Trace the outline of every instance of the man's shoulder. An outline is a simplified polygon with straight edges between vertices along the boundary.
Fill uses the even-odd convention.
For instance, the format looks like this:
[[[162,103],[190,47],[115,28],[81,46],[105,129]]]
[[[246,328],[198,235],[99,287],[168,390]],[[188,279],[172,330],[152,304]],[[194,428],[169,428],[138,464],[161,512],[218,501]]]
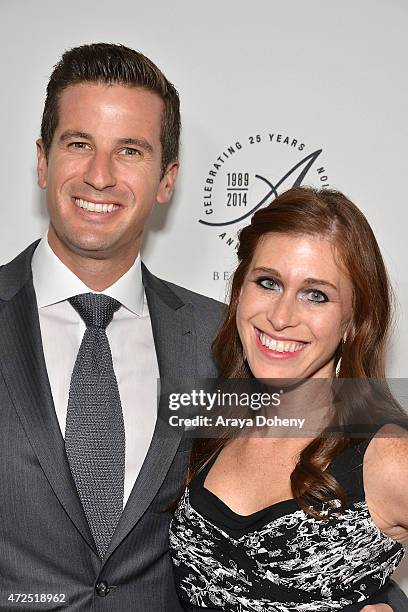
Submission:
[[[14,295],[31,276],[31,259],[34,251],[39,241],[37,240],[20,253],[11,261],[0,266],[0,301],[8,300]]]
[[[165,298],[174,297],[173,302],[177,301],[179,306],[188,304],[193,306],[196,312],[208,317],[208,315],[220,318],[225,314],[225,304],[207,296],[195,292],[172,282],[160,278],[152,274],[143,264],[143,272],[144,284],[153,289],[156,293],[160,293]]]
[[[210,310],[215,313],[223,314],[225,310],[225,304],[207,296],[198,293],[181,286],[168,281],[162,281],[185,303],[194,305],[195,308],[202,309],[206,311]]]
[[[210,337],[212,341],[221,325],[225,314],[225,304],[214,299],[192,291],[182,286],[166,281],[162,281],[167,287],[171,291],[186,305],[192,308],[192,312],[195,323],[196,332]]]

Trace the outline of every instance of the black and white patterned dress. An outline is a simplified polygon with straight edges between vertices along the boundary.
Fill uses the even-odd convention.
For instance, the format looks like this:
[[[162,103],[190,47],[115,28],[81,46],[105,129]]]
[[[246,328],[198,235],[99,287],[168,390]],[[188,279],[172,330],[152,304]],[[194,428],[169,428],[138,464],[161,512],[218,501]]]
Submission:
[[[206,466],[185,491],[172,520],[170,531],[170,547],[179,595],[190,612],[221,610],[227,612],[329,612],[346,609],[361,609],[354,604],[365,601],[382,587],[405,555],[403,546],[380,531],[371,518],[365,499],[363,483],[363,458],[369,440],[342,452],[328,468],[348,493],[347,510],[342,514],[335,514],[323,506],[329,520],[315,519],[300,509],[294,500],[283,501],[248,516],[239,516],[202,485],[215,459]]]

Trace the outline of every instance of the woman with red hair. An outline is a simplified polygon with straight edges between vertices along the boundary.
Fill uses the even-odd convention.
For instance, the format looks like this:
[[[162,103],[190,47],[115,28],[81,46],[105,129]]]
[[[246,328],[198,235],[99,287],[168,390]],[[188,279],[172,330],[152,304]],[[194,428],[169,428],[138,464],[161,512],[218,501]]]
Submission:
[[[307,418],[309,406],[298,400],[314,404],[314,388],[324,411],[313,411],[314,434],[276,436],[269,429],[252,434],[194,441],[188,480],[171,524],[170,543],[179,593],[188,611],[266,612],[390,611],[389,605],[369,606],[380,601],[391,575],[403,557],[403,542],[408,540],[408,435],[402,424],[405,415],[391,395],[385,379],[385,356],[392,311],[390,283],[376,239],[363,213],[341,193],[335,191],[293,187],[254,215],[250,225],[241,230],[237,269],[234,275],[225,321],[212,347],[223,379],[258,379],[286,390],[279,415],[301,405]],[[401,592],[398,610],[408,610],[408,601]],[[321,384],[330,390],[321,401]]]

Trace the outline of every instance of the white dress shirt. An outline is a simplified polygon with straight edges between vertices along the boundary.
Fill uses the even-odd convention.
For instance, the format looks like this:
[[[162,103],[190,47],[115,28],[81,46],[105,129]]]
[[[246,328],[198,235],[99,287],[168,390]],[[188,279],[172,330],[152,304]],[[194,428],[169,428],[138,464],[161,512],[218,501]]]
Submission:
[[[118,281],[102,292],[123,304],[116,312],[106,331],[109,340],[122,406],[126,438],[124,500],[125,505],[141,468],[151,442],[157,416],[157,383],[159,372],[150,318],[142,280],[140,255],[134,264]],[[33,282],[37,300],[44,355],[56,412],[62,435],[65,436],[65,429],[70,381],[77,354],[86,328],[80,316],[67,300],[75,295],[92,291],[55,255],[44,236],[35,251],[32,260]]]

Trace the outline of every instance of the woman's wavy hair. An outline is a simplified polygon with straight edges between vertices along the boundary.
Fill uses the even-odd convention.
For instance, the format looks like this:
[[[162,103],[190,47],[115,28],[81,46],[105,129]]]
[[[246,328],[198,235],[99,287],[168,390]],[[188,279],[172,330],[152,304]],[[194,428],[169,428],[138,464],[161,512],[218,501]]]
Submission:
[[[239,264],[233,276],[229,301],[224,322],[213,344],[213,352],[218,365],[221,378],[251,378],[252,374],[243,356],[243,349],[236,325],[236,314],[241,290],[257,247],[266,236],[273,233],[316,236],[328,239],[335,249],[339,263],[350,277],[353,288],[352,319],[348,327],[346,340],[339,345],[336,357],[338,363],[337,376],[342,379],[379,379],[384,381],[386,398],[398,414],[398,408],[388,389],[385,379],[385,356],[387,339],[392,319],[392,290],[378,244],[371,228],[363,213],[343,194],[335,190],[295,187],[278,196],[271,204],[255,213],[250,224],[241,230],[238,252]],[[362,439],[348,437],[345,432],[353,417],[352,411],[364,410],[373,394],[365,386],[361,393],[353,393],[353,406],[343,397],[342,409],[336,418],[337,436],[328,436],[326,430],[303,449],[291,477],[291,485],[294,498],[303,510],[322,519],[321,515],[310,507],[310,502],[330,503],[334,499],[340,500],[342,510],[346,504],[346,493],[334,477],[326,469],[333,459],[344,450]],[[188,478],[189,482],[208,460],[226,443],[227,439],[202,439],[194,441]]]

